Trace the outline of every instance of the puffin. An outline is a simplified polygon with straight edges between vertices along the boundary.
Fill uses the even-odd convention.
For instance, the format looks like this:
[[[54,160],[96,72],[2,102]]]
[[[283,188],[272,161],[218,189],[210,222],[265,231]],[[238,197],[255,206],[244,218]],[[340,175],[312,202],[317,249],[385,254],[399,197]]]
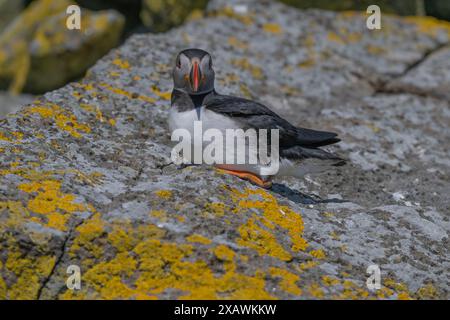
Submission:
[[[211,54],[204,50],[196,48],[190,48],[181,51],[177,54],[172,74],[173,78],[173,87],[168,122],[171,132],[177,129],[184,129],[194,135],[194,122],[201,121],[203,130],[216,129],[223,131],[230,129],[240,129],[244,130],[253,129],[260,133],[262,128],[270,132],[274,129],[278,129],[277,152],[279,159],[279,167],[276,173],[267,173],[261,164],[237,163],[213,163],[221,172],[235,176],[267,189],[271,188],[273,177],[292,177],[301,178],[308,174],[319,173],[344,164],[346,160],[335,154],[320,148],[329,145],[339,142],[338,134],[332,132],[309,129],[295,126],[275,113],[262,103],[240,97],[220,94],[215,90],[215,73],[213,67]],[[192,162],[192,159],[185,159],[183,163]],[[269,134],[269,146],[272,141]]]

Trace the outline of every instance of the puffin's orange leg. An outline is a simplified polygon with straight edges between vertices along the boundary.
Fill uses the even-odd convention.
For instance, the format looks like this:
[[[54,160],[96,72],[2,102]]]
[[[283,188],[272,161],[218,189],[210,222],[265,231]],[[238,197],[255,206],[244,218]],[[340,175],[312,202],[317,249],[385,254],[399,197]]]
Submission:
[[[247,172],[241,171],[237,171],[220,168],[218,168],[219,172],[221,172],[232,175],[236,176],[242,179],[247,180],[263,188],[269,189],[272,185],[272,181],[265,181],[263,180],[258,176],[254,174]]]

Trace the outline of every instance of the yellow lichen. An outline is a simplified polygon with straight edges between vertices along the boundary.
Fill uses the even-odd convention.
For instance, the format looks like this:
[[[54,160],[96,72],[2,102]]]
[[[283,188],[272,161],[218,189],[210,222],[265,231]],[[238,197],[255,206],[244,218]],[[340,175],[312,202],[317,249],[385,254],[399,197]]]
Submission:
[[[37,105],[30,107],[25,110],[25,114],[39,114],[43,118],[52,119],[59,128],[71,134],[73,137],[80,138],[82,137],[82,133],[88,133],[91,131],[90,127],[85,124],[79,123],[76,117],[72,113],[67,110],[62,109],[62,108],[55,104],[48,104],[46,105]]]
[[[122,69],[126,69],[128,70],[130,69],[130,65],[128,61],[124,60],[119,59],[121,58],[117,58],[112,61],[113,65],[117,66]]]
[[[218,245],[214,250],[216,257],[224,261],[232,261],[235,255],[234,251],[233,251],[228,247],[224,245]]]
[[[155,191],[155,194],[159,197],[165,200],[166,200],[172,197],[172,191],[170,190],[157,190],[159,191]]]
[[[300,270],[303,271],[310,269],[318,265],[319,264],[315,261],[311,261],[313,260],[305,262],[304,262],[299,265]]]
[[[240,40],[236,37],[234,36],[232,36],[228,38],[228,44],[231,46],[236,48],[245,50],[248,49],[248,44],[245,42]]]
[[[214,214],[214,216],[219,217],[220,217],[224,216],[225,212],[225,211],[227,208],[225,204],[221,202],[214,202],[210,203],[207,203],[205,207],[206,207],[205,209],[209,212]]]
[[[278,241],[276,237],[271,231],[277,228],[283,230],[287,233],[291,241],[290,249],[294,252],[303,251],[307,248],[308,244],[302,236],[304,226],[300,214],[293,211],[288,207],[279,205],[275,197],[263,190],[259,189],[247,189],[242,192],[233,189],[232,199],[238,204],[237,211],[249,210],[253,213],[253,208],[262,211],[262,215],[257,215],[252,213],[252,217],[248,219],[246,223],[240,226],[238,230],[241,236],[237,241],[238,244],[249,247],[257,251],[261,255],[270,255],[285,261],[291,260],[292,256]]]
[[[249,219],[245,224],[240,226],[238,229],[241,238],[237,239],[236,243],[242,246],[248,247],[256,251],[261,255],[269,255],[284,261],[288,261],[292,259],[291,254],[284,249],[278,242],[276,238],[273,234],[259,226],[256,219]]]
[[[221,17],[221,16],[229,18],[235,19],[246,25],[251,25],[254,21],[254,19],[252,15],[248,13],[246,14],[242,14],[238,13],[230,6],[226,6],[220,9],[221,10],[209,11],[208,14],[210,16]]]
[[[274,277],[278,277],[281,278],[279,285],[281,289],[291,294],[297,295],[301,295],[302,294],[302,290],[295,283],[299,280],[299,276],[284,269],[280,268],[275,268],[273,267],[269,269],[270,274]]]
[[[74,203],[75,196],[71,194],[65,194],[60,191],[61,186],[61,182],[52,180],[45,180],[40,182],[32,182],[19,185],[18,188],[23,191],[29,193],[37,193],[37,195],[32,199],[28,201],[28,209],[33,212],[40,214],[45,215],[48,221],[47,224],[49,227],[61,230],[66,230],[65,225],[69,217],[67,215],[68,213],[79,212],[85,210],[85,208],[82,204]]]
[[[159,221],[163,222],[167,221],[167,215],[165,211],[163,210],[152,210],[150,213],[150,215],[159,219]]]
[[[230,61],[233,66],[234,66],[250,72],[251,75],[256,79],[262,79],[263,77],[263,71],[261,68],[250,63],[247,58],[234,58]]]
[[[102,247],[97,244],[93,242],[93,240],[103,235],[105,231],[104,227],[106,223],[101,219],[101,215],[99,213],[95,213],[92,217],[82,224],[75,229],[78,234],[73,243],[69,251],[70,256],[75,256],[78,250],[84,249],[88,252],[94,257],[99,257],[102,255],[103,251]]]
[[[312,283],[308,288],[308,290],[309,294],[315,298],[322,299],[324,296],[324,292],[317,283]]]
[[[187,237],[186,238],[186,239],[188,242],[204,244],[206,245],[211,244],[211,240],[201,235],[197,234],[194,234]]]
[[[325,254],[323,250],[321,249],[316,249],[318,250],[313,250],[309,251],[309,254],[318,259],[323,259],[325,258]]]
[[[413,16],[404,18],[404,21],[414,24],[419,32],[435,37],[436,37],[439,31],[447,32],[449,39],[450,37],[450,22],[437,19],[433,17],[426,17]]]
[[[124,90],[120,88],[115,88],[112,86],[106,83],[101,83],[100,86],[105,89],[111,92],[116,94],[125,96],[130,99],[138,99],[144,101],[144,102],[153,103],[156,101],[154,98],[139,94],[132,93]]]
[[[275,298],[265,291],[264,273],[259,271],[252,275],[244,275],[236,271],[235,256],[234,251],[226,246],[220,245],[212,249],[214,253],[224,263],[224,273],[217,275],[204,260],[192,260],[194,252],[201,249],[185,244],[171,243],[162,239],[165,234],[163,230],[151,224],[140,224],[136,226],[123,221],[118,221],[112,224],[104,222],[99,215],[95,215],[76,230],[84,232],[77,235],[76,240],[83,234],[83,249],[93,255],[90,251],[96,249],[85,245],[92,243],[104,243],[104,236],[116,248],[117,253],[114,257],[92,264],[83,275],[83,285],[81,291],[65,291],[59,298],[69,299],[152,299],[169,289],[179,293],[179,299],[216,299],[220,298],[241,299],[268,299]],[[86,231],[93,228],[92,232],[86,233]],[[107,234],[103,231],[110,230]]]
[[[420,299],[435,299],[439,297],[438,290],[433,286],[434,285],[430,283],[420,288],[416,293],[417,297]]]
[[[156,86],[152,86],[151,89],[152,92],[157,96],[165,100],[170,100],[171,98],[171,92],[169,91],[165,92],[161,92]]]
[[[339,280],[330,276],[326,275],[322,276],[322,281],[325,286],[335,286],[339,284],[340,282]]]
[[[273,23],[267,23],[263,25],[263,30],[266,32],[276,34],[282,33],[283,30],[282,29],[280,25]]]

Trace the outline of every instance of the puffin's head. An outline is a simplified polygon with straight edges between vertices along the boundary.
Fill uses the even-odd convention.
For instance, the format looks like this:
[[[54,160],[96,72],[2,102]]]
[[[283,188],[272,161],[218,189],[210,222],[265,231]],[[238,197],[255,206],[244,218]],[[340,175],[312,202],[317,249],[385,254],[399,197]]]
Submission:
[[[205,93],[214,89],[214,79],[215,75],[212,66],[212,59],[210,54],[204,50],[192,48],[194,49],[187,49],[182,51],[177,55],[175,65],[173,72],[174,88],[182,90],[192,95]]]

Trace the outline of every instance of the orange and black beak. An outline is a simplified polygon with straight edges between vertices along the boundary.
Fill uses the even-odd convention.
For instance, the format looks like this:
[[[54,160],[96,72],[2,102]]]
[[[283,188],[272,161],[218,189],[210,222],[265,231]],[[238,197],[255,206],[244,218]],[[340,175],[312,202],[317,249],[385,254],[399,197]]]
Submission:
[[[200,72],[199,65],[198,61],[194,61],[193,64],[190,74],[190,79],[191,87],[194,92],[197,92],[199,87],[200,76]]]

